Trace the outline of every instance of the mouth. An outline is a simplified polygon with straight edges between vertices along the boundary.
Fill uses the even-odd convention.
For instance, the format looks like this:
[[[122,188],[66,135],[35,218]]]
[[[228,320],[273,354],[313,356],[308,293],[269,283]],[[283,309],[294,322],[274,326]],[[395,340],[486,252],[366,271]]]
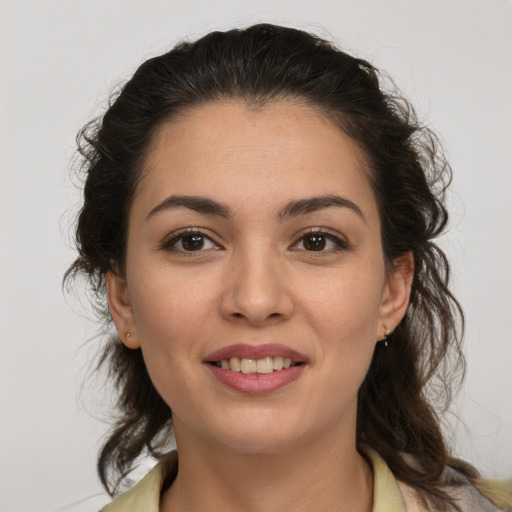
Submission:
[[[247,358],[232,357],[228,359],[222,359],[219,361],[209,361],[210,364],[222,369],[245,374],[268,374],[299,365],[304,363],[293,361],[290,357],[274,356],[276,357],[269,356],[257,359]]]
[[[300,377],[309,362],[308,358],[295,350],[280,344],[266,344],[260,345],[238,344],[222,348],[209,355],[204,361],[206,367],[210,369],[212,376],[224,384],[237,391],[252,394],[258,394],[274,392],[289,385]]]

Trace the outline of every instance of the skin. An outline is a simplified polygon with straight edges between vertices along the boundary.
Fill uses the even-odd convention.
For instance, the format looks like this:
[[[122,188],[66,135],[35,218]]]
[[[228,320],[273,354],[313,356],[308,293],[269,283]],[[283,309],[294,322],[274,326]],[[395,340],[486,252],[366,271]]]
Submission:
[[[130,210],[125,275],[108,273],[107,284],[111,311],[123,342],[131,348],[141,347],[153,383],[172,411],[180,462],[179,476],[162,497],[161,510],[318,510],[372,510],[372,470],[355,449],[357,392],[367,372],[376,343],[398,324],[407,309],[412,277],[412,255],[404,255],[391,274],[386,272],[381,243],[379,214],[365,167],[365,155],[355,143],[317,111],[295,101],[276,102],[252,111],[243,102],[227,101],[199,106],[159,128]],[[248,395],[230,388],[215,379],[203,362],[209,353],[235,343],[257,344],[280,343],[306,355],[308,363],[297,380],[272,393]],[[279,214],[290,201],[337,195],[357,207],[329,206],[280,219]],[[162,206],[167,197],[178,195],[209,198],[229,209],[229,216],[208,214],[182,206]],[[185,250],[180,235],[187,228],[204,234],[202,250]],[[322,242],[312,250],[310,230],[323,231]]]

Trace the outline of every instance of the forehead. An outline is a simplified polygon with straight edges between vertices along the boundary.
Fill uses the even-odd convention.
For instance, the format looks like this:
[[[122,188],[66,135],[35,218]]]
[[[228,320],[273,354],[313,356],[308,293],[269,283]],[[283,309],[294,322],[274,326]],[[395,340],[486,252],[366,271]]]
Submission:
[[[136,194],[157,201],[167,194],[190,194],[215,195],[222,199],[226,197],[242,202],[258,195],[262,205],[286,196],[290,198],[338,193],[351,196],[361,202],[374,203],[373,192],[369,183],[365,155],[356,143],[318,109],[296,101],[289,100],[269,103],[257,109],[252,109],[243,101],[214,102],[192,108],[159,127],[145,161],[143,176]]]

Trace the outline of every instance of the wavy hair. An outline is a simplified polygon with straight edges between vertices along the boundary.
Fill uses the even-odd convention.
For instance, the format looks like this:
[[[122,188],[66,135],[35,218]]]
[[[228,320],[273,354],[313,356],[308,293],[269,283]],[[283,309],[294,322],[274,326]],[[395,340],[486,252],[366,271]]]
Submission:
[[[453,385],[464,375],[464,361],[461,350],[463,316],[459,305],[449,289],[449,267],[445,254],[434,242],[447,226],[448,215],[443,201],[452,172],[440,149],[436,135],[418,121],[413,109],[370,63],[339,50],[332,43],[303,31],[261,23],[241,30],[211,33],[194,42],[182,42],[168,52],[143,62],[130,80],[114,94],[104,115],[84,127],[77,138],[84,183],[84,199],[76,227],[77,258],[66,273],[65,280],[85,275],[93,294],[97,312],[107,325],[112,323],[106,298],[105,273],[123,269],[126,249],[127,214],[155,133],[161,124],[190,109],[211,101],[235,99],[245,101],[252,109],[280,99],[296,99],[320,110],[364,150],[381,218],[382,246],[388,269],[404,252],[413,251],[415,266],[410,303],[405,317],[388,339],[389,347],[377,344],[371,365],[358,395],[357,446],[362,453],[366,444],[378,451],[398,478],[415,487],[423,501],[442,511],[457,507],[447,492],[442,474],[445,467],[451,467],[473,481],[478,473],[466,463],[451,456],[440,427],[440,415],[449,404]],[[99,366],[106,366],[117,390],[119,415],[100,453],[97,466],[101,480],[108,491],[114,493],[141,453],[148,452],[160,458],[172,426],[172,412],[153,387],[140,351],[126,348],[116,334],[110,336],[103,347]]]

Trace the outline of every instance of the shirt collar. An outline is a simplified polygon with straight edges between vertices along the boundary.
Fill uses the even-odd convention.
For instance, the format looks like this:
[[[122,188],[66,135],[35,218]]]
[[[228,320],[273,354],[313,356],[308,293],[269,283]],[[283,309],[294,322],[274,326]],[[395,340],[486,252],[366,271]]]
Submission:
[[[112,503],[103,508],[100,512],[158,512],[162,486],[165,480],[173,479],[177,472],[178,462],[177,451],[169,453],[133,488],[115,499]],[[374,479],[374,497],[373,512],[406,512],[405,505],[397,483],[389,468],[379,454],[370,448],[366,448],[365,452],[372,464]]]
[[[387,465],[380,455],[373,449],[366,447],[365,452],[372,464],[374,481],[374,495],[372,512],[406,512],[405,504],[401,493],[395,478]]]

